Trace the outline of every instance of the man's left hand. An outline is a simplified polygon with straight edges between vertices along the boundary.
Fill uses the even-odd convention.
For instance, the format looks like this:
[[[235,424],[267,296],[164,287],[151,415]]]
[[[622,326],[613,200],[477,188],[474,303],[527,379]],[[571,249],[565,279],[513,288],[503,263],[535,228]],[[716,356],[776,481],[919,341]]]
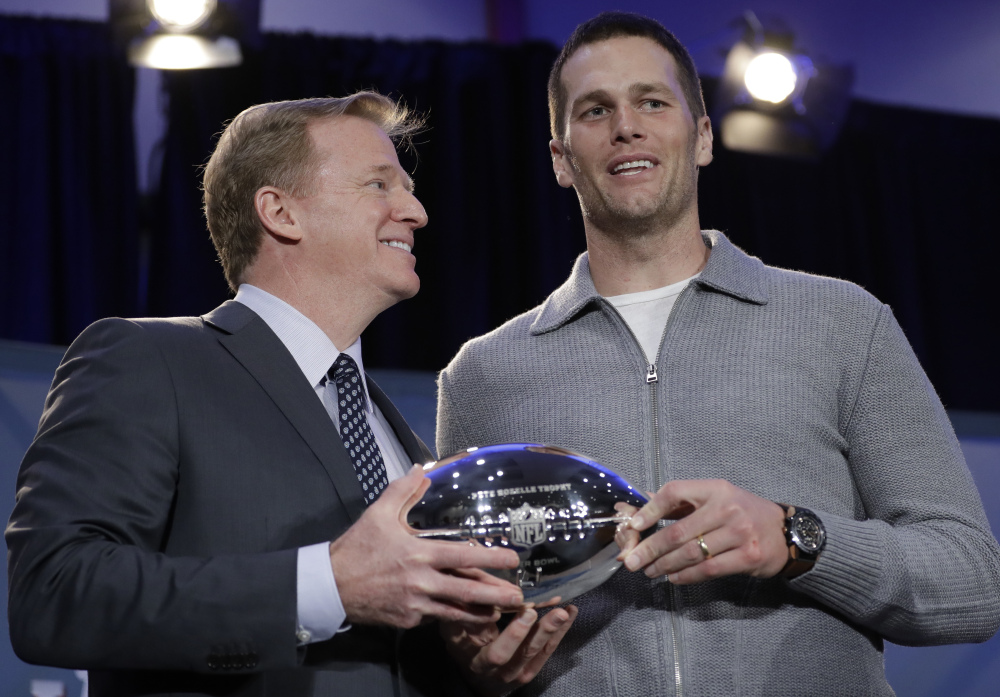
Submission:
[[[471,624],[456,622],[441,622],[440,628],[450,654],[462,668],[464,675],[480,696],[489,697],[503,695],[527,683],[534,678],[562,640],[577,615],[577,607],[570,605],[563,608],[554,608],[539,619],[537,611],[530,607],[523,607],[501,633],[496,623],[482,624]]]
[[[635,513],[616,538],[623,551],[619,556],[630,571],[644,570],[650,578],[666,574],[673,584],[689,584],[729,575],[742,574],[764,578],[772,577],[782,570],[788,559],[788,548],[783,533],[784,513],[780,506],[723,480],[677,480],[666,484],[650,498],[649,502]],[[676,520],[640,542],[639,533],[656,525],[661,518]]]

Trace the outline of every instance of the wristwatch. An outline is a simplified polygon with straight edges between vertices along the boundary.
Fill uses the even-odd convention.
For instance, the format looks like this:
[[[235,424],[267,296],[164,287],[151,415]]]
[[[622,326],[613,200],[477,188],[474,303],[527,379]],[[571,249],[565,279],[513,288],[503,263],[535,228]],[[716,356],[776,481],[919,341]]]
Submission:
[[[787,578],[794,578],[811,569],[823,548],[826,540],[826,531],[820,519],[810,510],[779,503],[785,513],[784,532],[789,549],[789,560],[778,575]]]

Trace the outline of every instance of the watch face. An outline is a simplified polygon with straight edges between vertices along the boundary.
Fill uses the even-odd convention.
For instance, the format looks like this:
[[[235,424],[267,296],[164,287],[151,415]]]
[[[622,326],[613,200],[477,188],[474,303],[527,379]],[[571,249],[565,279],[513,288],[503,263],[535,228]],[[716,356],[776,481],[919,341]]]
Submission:
[[[793,543],[804,551],[814,554],[820,551],[825,541],[825,530],[814,516],[804,516],[796,514],[793,519],[790,531]]]

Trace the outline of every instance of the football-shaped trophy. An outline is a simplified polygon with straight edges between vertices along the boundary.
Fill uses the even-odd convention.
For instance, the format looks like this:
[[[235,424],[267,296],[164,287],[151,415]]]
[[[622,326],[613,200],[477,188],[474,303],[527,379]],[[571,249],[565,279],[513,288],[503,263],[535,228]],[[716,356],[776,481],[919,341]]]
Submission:
[[[640,508],[648,499],[615,472],[582,455],[558,447],[534,444],[517,443],[471,448],[424,467],[432,483],[425,495],[411,510],[407,520],[418,536],[438,539],[475,541],[486,546],[500,545],[518,551],[521,562],[517,569],[488,571],[521,587],[526,602],[542,603],[557,596],[564,602],[603,583],[621,566],[616,559],[619,549],[614,539],[618,525],[630,519],[613,508],[618,501]]]

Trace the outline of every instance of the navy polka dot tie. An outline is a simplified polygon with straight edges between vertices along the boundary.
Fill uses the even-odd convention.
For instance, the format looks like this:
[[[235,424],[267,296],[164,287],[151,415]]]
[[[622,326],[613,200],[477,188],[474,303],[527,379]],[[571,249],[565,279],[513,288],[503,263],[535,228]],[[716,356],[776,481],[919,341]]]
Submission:
[[[365,390],[355,361],[347,353],[341,353],[328,373],[328,379],[336,384],[339,413],[340,435],[352,460],[356,474],[363,490],[366,505],[371,503],[388,484],[386,470],[381,453],[367,419],[365,408]]]

